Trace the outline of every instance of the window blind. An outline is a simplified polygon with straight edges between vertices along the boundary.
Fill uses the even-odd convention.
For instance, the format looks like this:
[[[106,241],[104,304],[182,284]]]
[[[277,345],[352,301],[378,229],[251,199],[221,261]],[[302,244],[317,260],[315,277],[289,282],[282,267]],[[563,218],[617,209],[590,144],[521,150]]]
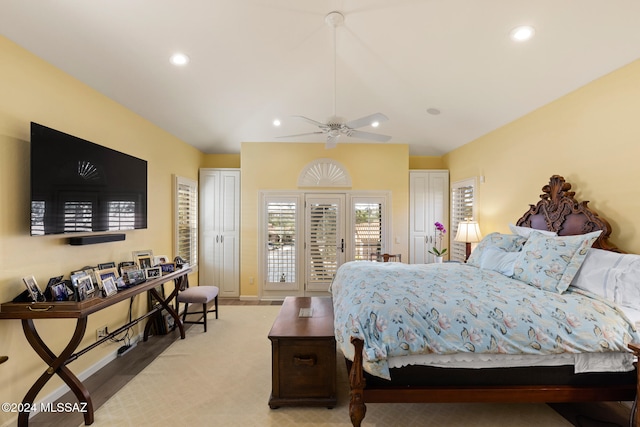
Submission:
[[[474,219],[475,207],[475,179],[471,179],[458,182],[452,184],[451,207],[451,211],[450,226],[451,230],[450,239],[450,259],[456,261],[464,262],[466,255],[466,244],[463,242],[458,242],[454,241],[458,229],[458,225],[461,221]]]
[[[197,247],[198,239],[198,215],[197,183],[198,182],[177,176],[176,183],[176,193],[175,197],[176,203],[176,255],[181,257],[192,266],[197,265],[198,255],[198,251]]]

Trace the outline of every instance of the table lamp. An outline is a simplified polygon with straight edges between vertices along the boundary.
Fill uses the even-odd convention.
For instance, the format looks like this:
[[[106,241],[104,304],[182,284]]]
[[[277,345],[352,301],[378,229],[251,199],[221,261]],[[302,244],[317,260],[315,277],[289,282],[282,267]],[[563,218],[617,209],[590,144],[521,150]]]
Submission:
[[[465,262],[469,258],[471,251],[471,243],[475,243],[480,241],[482,237],[480,231],[478,223],[475,221],[466,220],[459,223],[458,224],[457,232],[454,241],[462,242],[466,242]]]

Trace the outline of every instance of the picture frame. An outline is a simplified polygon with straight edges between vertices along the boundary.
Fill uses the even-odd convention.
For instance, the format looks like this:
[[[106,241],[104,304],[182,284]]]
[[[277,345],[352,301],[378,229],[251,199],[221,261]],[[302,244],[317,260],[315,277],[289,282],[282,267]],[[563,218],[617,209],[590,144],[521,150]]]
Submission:
[[[132,251],[132,257],[133,261],[143,270],[147,268],[153,267],[153,262],[154,256],[152,250],[142,250],[138,251]]]
[[[115,283],[115,281],[119,276],[117,268],[115,266],[109,268],[98,270],[96,274],[96,278],[98,286],[101,288],[103,287],[103,281],[107,278],[112,277]]]
[[[140,269],[145,270],[149,268],[153,267],[153,257],[151,256],[146,256],[142,255],[144,256],[139,256],[136,260],[136,262]]]
[[[84,276],[79,276],[74,284],[74,289],[75,293],[76,301],[80,302],[86,300],[95,289],[91,280],[91,278],[88,274],[82,275]],[[92,289],[90,293],[89,289]]]
[[[68,288],[64,282],[60,282],[51,286],[51,295],[53,301],[67,301],[69,298]]]
[[[157,256],[154,256],[153,262],[153,266],[157,266],[171,262],[171,259],[166,255],[161,255]]]
[[[23,278],[23,281],[31,298],[35,302],[41,302],[45,300],[44,295],[40,289],[34,276],[28,276]]]
[[[126,271],[125,269],[136,265],[135,262],[131,261],[123,261],[118,264],[118,269],[120,276],[124,276],[124,271]]]
[[[164,317],[164,319],[165,329],[167,333],[171,331],[172,331],[175,326],[175,320],[171,314],[169,313],[165,313],[163,317]]]
[[[107,263],[102,263],[98,264],[97,269],[99,270],[103,270],[111,268],[115,268],[116,266],[115,262],[105,262]]]
[[[105,278],[102,282],[102,286],[103,292],[105,297],[108,297],[117,293],[118,289],[116,285],[115,279],[111,276]]]
[[[175,263],[163,263],[165,264],[160,264],[159,266],[161,269],[163,275],[171,273],[176,271],[176,268]]]
[[[145,281],[146,280],[145,271],[146,270],[140,269],[134,269],[127,271],[127,273],[128,285],[134,285]]]
[[[157,266],[157,267],[146,268],[145,271],[145,277],[146,279],[150,279],[157,278],[162,276],[162,271],[161,267]]]

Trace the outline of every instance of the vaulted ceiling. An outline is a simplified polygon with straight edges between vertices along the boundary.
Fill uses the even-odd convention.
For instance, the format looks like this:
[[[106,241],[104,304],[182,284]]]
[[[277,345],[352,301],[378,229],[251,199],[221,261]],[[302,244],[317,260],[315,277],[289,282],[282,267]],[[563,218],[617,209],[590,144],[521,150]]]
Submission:
[[[469,142],[540,107],[640,57],[640,0],[333,0],[68,0],[46,1],[2,0],[0,15],[1,34],[205,153],[239,153],[241,141],[324,142],[324,135],[282,139],[277,136],[317,131],[313,125],[290,116],[301,115],[323,122],[334,112],[350,121],[379,111],[390,118],[376,129],[365,126],[362,130],[393,136],[389,143],[409,144],[411,155],[440,155]],[[527,42],[515,42],[508,37],[513,28],[523,25],[533,26],[536,35]],[[335,101],[334,96],[334,30],[324,22],[330,11],[340,11],[346,20],[335,28]],[[185,53],[191,60],[186,66],[173,66],[168,59],[175,52]],[[341,137],[340,143],[357,143],[363,140]],[[274,118],[281,121],[279,128],[273,125]]]

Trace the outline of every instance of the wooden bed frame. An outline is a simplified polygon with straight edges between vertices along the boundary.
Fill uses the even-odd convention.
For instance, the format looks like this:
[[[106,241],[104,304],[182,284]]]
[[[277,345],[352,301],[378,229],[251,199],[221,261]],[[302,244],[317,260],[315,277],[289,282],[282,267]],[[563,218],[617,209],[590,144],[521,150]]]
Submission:
[[[580,374],[582,379],[595,374],[594,380],[577,383],[572,380],[562,385],[556,381],[535,384],[522,380],[522,375],[512,383],[502,380],[500,386],[488,381],[479,379],[481,369],[458,370],[455,385],[447,385],[447,375],[436,378],[436,385],[426,383],[393,383],[394,369],[391,382],[372,377],[364,372],[362,351],[364,342],[360,339],[351,339],[355,349],[354,362],[347,361],[350,387],[350,401],[349,412],[353,426],[359,427],[366,414],[366,403],[407,403],[428,402],[433,403],[456,402],[546,402],[633,401],[640,389],[637,372],[623,374],[615,373]],[[571,185],[560,176],[554,175],[542,189],[541,201],[531,207],[515,224],[522,226],[554,231],[561,235],[576,235],[598,230],[603,231],[592,247],[621,252],[608,241],[611,231],[610,224],[587,206],[588,202],[579,202],[574,199],[575,192],[570,191]],[[514,369],[529,378],[555,378],[555,368],[532,367]],[[493,370],[497,379],[512,375],[514,368],[502,368]],[[431,381],[438,372],[442,374],[442,368],[412,367],[426,371]],[[640,421],[636,415],[637,410],[634,404],[632,419],[634,427],[640,427]],[[629,344],[630,349],[640,357],[640,345]],[[414,379],[416,375],[408,375]]]

